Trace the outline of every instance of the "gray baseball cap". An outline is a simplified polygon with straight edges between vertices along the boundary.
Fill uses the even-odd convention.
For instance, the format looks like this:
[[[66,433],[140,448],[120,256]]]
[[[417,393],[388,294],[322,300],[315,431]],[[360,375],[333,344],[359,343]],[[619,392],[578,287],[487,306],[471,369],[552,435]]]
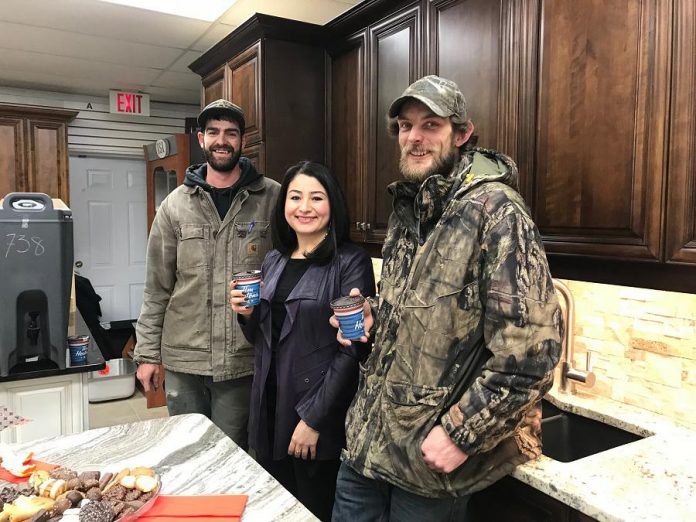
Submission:
[[[456,82],[434,75],[430,75],[419,79],[406,88],[404,92],[390,106],[388,114],[392,118],[398,116],[402,106],[410,97],[423,103],[438,116],[451,118],[454,123],[465,123],[467,119],[466,101]]]
[[[202,110],[198,116],[197,121],[199,128],[203,130],[208,120],[213,119],[217,117],[224,116],[231,118],[233,121],[237,122],[240,128],[240,131],[243,135],[245,128],[245,120],[243,110],[235,104],[227,100],[219,99],[210,103]]]

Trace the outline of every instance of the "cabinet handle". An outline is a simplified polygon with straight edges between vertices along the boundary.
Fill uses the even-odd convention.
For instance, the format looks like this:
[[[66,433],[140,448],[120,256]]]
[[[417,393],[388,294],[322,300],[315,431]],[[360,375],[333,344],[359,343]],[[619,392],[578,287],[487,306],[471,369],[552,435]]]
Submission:
[[[361,230],[361,224],[360,222],[356,222],[355,225],[356,230]]]
[[[369,223],[364,223],[364,230],[370,230],[371,228],[371,224]]]

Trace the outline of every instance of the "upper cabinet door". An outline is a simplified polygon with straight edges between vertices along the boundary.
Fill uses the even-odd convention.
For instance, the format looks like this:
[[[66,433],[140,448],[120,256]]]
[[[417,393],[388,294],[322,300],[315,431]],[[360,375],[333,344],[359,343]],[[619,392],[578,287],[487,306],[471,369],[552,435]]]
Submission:
[[[202,106],[204,107],[213,101],[224,98],[226,93],[225,82],[225,67],[223,66],[207,76],[202,80]]]
[[[420,9],[418,5],[398,13],[369,28],[370,79],[369,84],[370,95],[367,128],[368,141],[369,145],[366,195],[367,199],[367,218],[364,224],[367,241],[381,241],[385,238],[388,221],[392,208],[390,197],[387,192],[387,185],[401,178],[398,167],[400,154],[397,138],[388,136],[386,121],[388,109],[394,99],[398,97],[406,87],[421,75],[420,44],[420,32],[421,24]]]
[[[60,199],[69,206],[68,161],[67,138],[67,127],[66,123],[48,120],[37,120],[29,119],[28,124],[28,137],[29,141],[28,152],[28,190],[32,192],[41,192]]]
[[[247,145],[257,143],[263,139],[262,106],[261,53],[261,42],[257,42],[228,63],[228,68],[229,100],[241,107],[244,111],[246,128],[245,132]]]
[[[666,242],[667,248],[666,256],[668,261],[696,263],[696,51],[696,9],[692,0],[677,0],[675,7],[674,19],[675,23],[672,94],[672,105],[670,122],[670,149],[668,191],[667,198]]]
[[[545,0],[542,4],[542,24],[536,181],[534,206],[536,222],[542,232],[548,252],[654,259],[661,258],[661,238],[662,198],[666,173],[666,121],[669,97],[671,26],[670,3],[659,0],[575,0],[571,2]]]
[[[497,138],[499,78],[501,55],[501,0],[430,0],[427,16],[429,39],[428,74],[434,74],[456,81],[468,102],[468,115],[476,127],[474,133],[478,138],[478,145],[490,148],[498,148]]]
[[[349,40],[351,46],[332,57],[331,66],[331,166],[346,195],[351,229],[351,238],[355,241],[364,241],[363,224],[365,220],[366,211],[364,203],[366,195],[365,172],[365,134],[364,130],[366,109],[365,86],[365,49],[366,33],[362,32]]]
[[[11,192],[19,192],[26,191],[25,180],[25,157],[24,134],[24,119],[7,116],[0,116],[0,199]]]

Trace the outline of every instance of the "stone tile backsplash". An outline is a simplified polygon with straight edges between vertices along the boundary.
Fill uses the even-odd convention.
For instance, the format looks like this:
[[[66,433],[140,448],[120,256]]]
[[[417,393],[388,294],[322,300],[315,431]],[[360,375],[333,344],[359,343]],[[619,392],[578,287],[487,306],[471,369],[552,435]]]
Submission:
[[[590,353],[592,370],[598,379],[593,388],[573,383],[572,388],[577,395],[606,397],[666,415],[682,424],[696,429],[696,325],[696,295],[567,280],[563,280],[571,290],[575,302],[574,363],[576,368],[585,369],[586,353]]]

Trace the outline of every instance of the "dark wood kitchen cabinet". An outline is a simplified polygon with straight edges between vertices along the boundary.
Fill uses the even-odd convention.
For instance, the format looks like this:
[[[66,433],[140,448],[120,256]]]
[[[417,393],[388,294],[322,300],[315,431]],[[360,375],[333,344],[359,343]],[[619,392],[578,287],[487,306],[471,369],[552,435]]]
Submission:
[[[54,198],[59,198],[69,205],[68,158],[68,149],[67,126],[77,115],[79,111],[0,104],[0,181],[0,198],[11,192],[43,192]]]
[[[367,103],[365,82],[366,74],[365,68],[367,41],[366,31],[362,31],[346,40],[346,47],[335,53],[331,61],[331,92],[330,127],[331,166],[346,195],[351,226],[351,238],[355,241],[364,241],[365,237],[361,224],[367,222],[366,195],[368,188],[366,172],[367,168],[366,155],[367,143],[365,129],[367,109]]]
[[[327,33],[330,37],[327,46],[331,58],[330,109],[330,165],[346,192],[350,214],[352,239],[365,244],[373,254],[379,253],[379,247],[385,236],[392,203],[386,189],[390,183],[400,178],[398,169],[399,149],[397,140],[387,134],[385,117],[390,104],[409,84],[422,75],[423,67],[421,6],[419,2],[394,2],[389,11],[373,23],[364,24],[364,13],[340,18],[327,26]],[[346,36],[341,33],[360,26],[360,30]]]
[[[669,106],[671,23],[669,2],[658,0],[618,0],[610,3],[597,0],[580,0],[573,2],[542,2],[542,23],[537,155],[534,202],[535,217],[549,253],[579,254],[657,260],[661,257],[661,232],[662,204],[667,168],[665,128]]]
[[[669,171],[667,195],[666,236],[666,261],[672,262],[696,264],[696,138],[696,27],[696,8],[693,2],[686,0],[681,0],[675,3],[674,22],[674,32],[672,98],[669,129]]]
[[[424,74],[436,74],[456,80],[466,96],[478,146],[495,149],[510,155],[519,166],[520,189],[542,234],[554,277],[690,292],[696,292],[696,80],[696,14],[691,0],[578,0],[570,3],[545,0],[365,0],[330,22],[302,44],[324,45],[326,60],[317,68],[325,73],[325,93],[301,93],[305,99],[319,100],[314,109],[325,108],[322,130],[313,125],[322,117],[294,118],[293,136],[325,136],[325,158],[348,194],[353,238],[376,255],[383,240],[391,205],[386,185],[398,178],[399,143],[386,135],[385,115],[389,105],[411,81]],[[281,168],[268,166],[277,159],[297,158],[304,149],[294,146],[280,152],[272,146],[271,120],[292,113],[286,103],[269,104],[269,83],[275,69],[288,85],[286,69],[269,58],[271,42],[280,40],[263,18],[243,25],[191,66],[204,77],[204,93],[231,92],[231,65],[246,52],[244,77],[260,81],[256,90],[245,84],[250,111],[258,107],[259,158],[271,176]],[[272,22],[292,34],[294,21]],[[265,27],[265,37],[259,37],[258,25]],[[297,35],[284,39],[298,42]]]
[[[256,14],[189,66],[202,77],[202,104],[221,97],[238,104],[245,111],[246,131],[246,148],[243,153],[252,159],[261,173],[280,181],[287,168],[303,159],[325,162],[326,109],[325,92],[326,61],[320,27],[313,25],[260,14]]]

